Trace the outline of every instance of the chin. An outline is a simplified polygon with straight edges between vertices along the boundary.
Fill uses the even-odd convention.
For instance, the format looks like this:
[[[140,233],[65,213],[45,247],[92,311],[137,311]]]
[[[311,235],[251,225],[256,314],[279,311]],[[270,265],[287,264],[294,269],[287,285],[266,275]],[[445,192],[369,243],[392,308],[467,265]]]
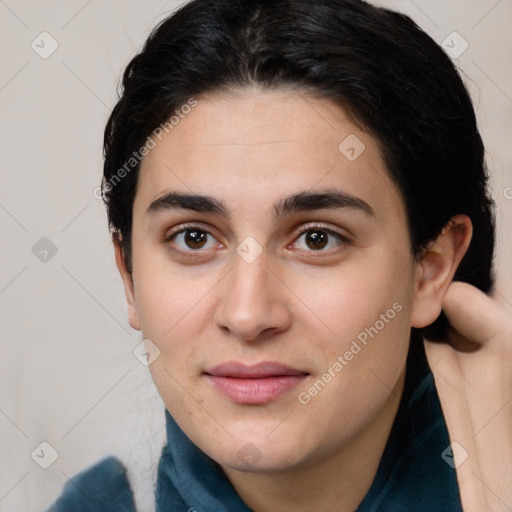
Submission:
[[[304,461],[307,451],[303,443],[299,442],[297,437],[290,435],[277,437],[271,436],[266,437],[260,436],[252,438],[246,435],[233,441],[227,446],[218,446],[212,453],[211,449],[208,454],[220,464],[234,470],[244,472],[279,472],[291,470],[301,465]]]

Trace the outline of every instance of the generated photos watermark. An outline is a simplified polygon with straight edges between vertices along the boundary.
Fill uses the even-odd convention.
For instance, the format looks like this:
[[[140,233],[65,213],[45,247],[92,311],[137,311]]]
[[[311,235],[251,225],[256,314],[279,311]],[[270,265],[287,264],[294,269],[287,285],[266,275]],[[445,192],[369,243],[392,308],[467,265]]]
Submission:
[[[97,199],[102,199],[102,194],[111,192],[130,172],[138,166],[144,157],[148,155],[150,151],[156,147],[156,143],[155,138],[161,141],[164,133],[170,133],[192,110],[198,104],[197,100],[192,97],[179,108],[175,112],[165,123],[163,123],[153,130],[151,134],[147,137],[146,141],[138,150],[133,152],[130,158],[105,182],[101,186],[94,189],[93,194]]]
[[[340,354],[330,367],[306,390],[299,393],[297,399],[302,405],[306,405],[324,389],[349,363],[358,354],[368,345],[369,341],[377,336],[396,316],[403,308],[399,302],[395,302],[385,313],[381,314],[372,326],[366,328],[358,334],[356,338],[352,340],[350,347],[341,356]]]

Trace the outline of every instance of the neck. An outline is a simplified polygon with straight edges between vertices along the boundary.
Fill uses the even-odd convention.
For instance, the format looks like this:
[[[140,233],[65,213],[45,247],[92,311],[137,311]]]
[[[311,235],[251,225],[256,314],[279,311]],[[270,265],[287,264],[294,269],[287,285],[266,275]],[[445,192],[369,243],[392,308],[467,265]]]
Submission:
[[[255,473],[241,472],[223,466],[223,470],[241,498],[253,512],[303,512],[309,510],[335,510],[339,512],[353,512],[365,497],[374,479],[388,439],[400,402],[404,387],[405,368],[395,386],[381,409],[372,422],[345,446],[311,466],[287,472],[273,472]]]

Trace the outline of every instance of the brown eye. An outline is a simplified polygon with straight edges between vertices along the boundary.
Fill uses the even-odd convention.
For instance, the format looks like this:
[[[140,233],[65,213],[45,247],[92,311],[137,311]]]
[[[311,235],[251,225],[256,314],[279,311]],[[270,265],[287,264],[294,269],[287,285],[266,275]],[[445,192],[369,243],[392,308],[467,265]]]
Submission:
[[[204,230],[195,228],[187,228],[176,232],[167,238],[166,242],[176,246],[182,251],[189,252],[193,252],[214,247],[217,246],[216,239],[208,232]]]
[[[204,231],[192,230],[185,231],[184,242],[189,248],[198,249],[202,248],[205,244],[207,239],[207,235]]]
[[[323,249],[327,245],[328,241],[328,236],[325,232],[321,231],[308,231],[307,233],[305,242],[310,249],[316,250]]]
[[[326,252],[331,249],[348,244],[350,240],[338,233],[326,228],[313,226],[303,231],[296,241],[295,244],[299,249],[310,252]]]

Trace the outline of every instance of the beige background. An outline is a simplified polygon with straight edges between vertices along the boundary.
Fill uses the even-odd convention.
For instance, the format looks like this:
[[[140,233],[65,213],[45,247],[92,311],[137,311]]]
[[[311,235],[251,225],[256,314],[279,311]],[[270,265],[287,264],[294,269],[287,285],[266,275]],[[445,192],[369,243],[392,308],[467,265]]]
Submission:
[[[116,273],[103,204],[92,194],[100,182],[102,163],[102,138],[104,125],[116,98],[116,84],[124,67],[139,48],[153,26],[179,4],[173,1],[67,0],[0,0],[0,219],[1,229],[0,292],[2,356],[0,364],[0,511],[41,511],[55,498],[68,478],[108,453],[118,454],[131,468],[137,467],[135,484],[141,511],[151,510],[151,472],[163,441],[163,406],[154,392],[145,367],[131,354],[141,337],[128,326],[120,279]],[[374,3],[397,8],[411,15],[439,44],[456,30],[470,46],[456,61],[465,74],[474,98],[492,172],[494,193],[499,205],[499,237],[497,251],[498,291],[512,304],[512,233],[512,100],[512,2],[508,0],[399,0],[391,2],[382,0]],[[47,470],[37,466],[30,454],[45,440],[58,452],[58,458]],[[43,263],[31,250],[43,236],[51,240],[58,252]],[[46,30],[59,46],[46,60],[30,47],[34,39],[40,52],[51,49],[49,36],[38,36]],[[43,447],[44,457],[33,456],[40,461],[52,451]],[[40,37],[46,37],[43,50]]]

